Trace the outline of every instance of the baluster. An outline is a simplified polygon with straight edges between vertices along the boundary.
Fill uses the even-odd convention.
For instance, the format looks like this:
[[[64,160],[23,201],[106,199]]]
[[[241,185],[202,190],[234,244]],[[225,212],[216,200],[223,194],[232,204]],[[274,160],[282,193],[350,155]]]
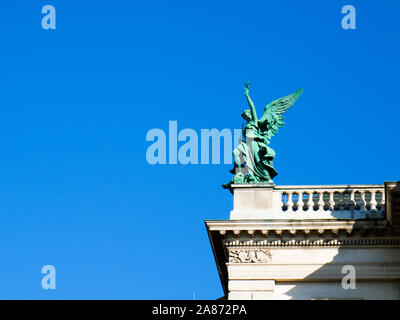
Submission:
[[[298,209],[296,210],[300,210],[304,211],[304,203],[303,198],[304,192],[299,191],[298,194],[298,200],[297,205]]]
[[[359,192],[360,196],[360,209],[359,211],[363,213],[366,212],[366,192],[360,190]]]
[[[377,202],[376,199],[376,191],[372,191],[370,192],[371,196],[370,205],[371,206],[370,210],[372,211],[376,211]]]
[[[318,195],[317,210],[319,210],[323,211],[324,207],[323,209],[324,205],[324,201],[323,198],[324,192],[319,192],[317,193]]]
[[[288,201],[287,204],[288,208],[287,211],[293,211],[293,204],[294,206],[293,197],[293,192],[288,191],[287,193],[288,197]]]
[[[309,193],[308,206],[310,211],[312,211],[314,206],[313,197],[313,193],[311,190]]]
[[[332,191],[328,193],[329,197],[328,201],[329,205],[329,209],[332,210],[334,210],[334,207],[335,203],[333,197],[334,199],[334,192]]]

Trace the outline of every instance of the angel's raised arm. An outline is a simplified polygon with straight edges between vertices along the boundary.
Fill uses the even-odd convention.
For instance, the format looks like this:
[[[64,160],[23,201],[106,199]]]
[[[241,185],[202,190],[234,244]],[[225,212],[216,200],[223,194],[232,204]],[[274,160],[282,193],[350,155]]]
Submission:
[[[250,84],[248,83],[245,84],[245,89],[244,93],[246,97],[248,104],[249,104],[252,118],[253,121],[258,121],[258,120],[254,104],[249,95]]]

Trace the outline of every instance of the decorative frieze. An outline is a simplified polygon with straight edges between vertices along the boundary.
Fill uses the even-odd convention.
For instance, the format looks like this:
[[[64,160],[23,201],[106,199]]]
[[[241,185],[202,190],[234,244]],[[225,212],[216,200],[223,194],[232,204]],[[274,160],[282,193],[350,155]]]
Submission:
[[[229,249],[229,263],[269,263],[272,261],[272,257],[270,251],[266,249]]]

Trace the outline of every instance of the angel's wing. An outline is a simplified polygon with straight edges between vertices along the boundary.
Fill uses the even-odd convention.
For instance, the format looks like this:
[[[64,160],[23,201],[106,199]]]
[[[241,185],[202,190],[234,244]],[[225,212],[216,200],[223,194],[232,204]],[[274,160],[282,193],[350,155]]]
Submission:
[[[295,92],[287,96],[274,101],[269,104],[265,107],[263,115],[259,121],[259,125],[262,130],[268,132],[268,136],[272,136],[278,132],[278,128],[282,127],[284,125],[283,116],[282,114],[294,104],[303,92],[303,89],[300,89]]]

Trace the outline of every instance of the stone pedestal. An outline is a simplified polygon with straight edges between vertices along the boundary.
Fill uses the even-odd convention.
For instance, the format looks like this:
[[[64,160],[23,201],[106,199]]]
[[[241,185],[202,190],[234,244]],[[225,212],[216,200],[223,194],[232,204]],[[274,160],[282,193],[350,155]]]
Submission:
[[[393,182],[385,185],[311,186],[251,186],[245,185],[233,186],[234,198],[234,207],[229,220],[217,221],[205,221],[224,292],[227,299],[400,299],[400,238],[396,219],[388,220],[385,213],[389,210],[392,218],[399,214],[397,207],[391,204],[397,192],[388,193],[397,186]]]

